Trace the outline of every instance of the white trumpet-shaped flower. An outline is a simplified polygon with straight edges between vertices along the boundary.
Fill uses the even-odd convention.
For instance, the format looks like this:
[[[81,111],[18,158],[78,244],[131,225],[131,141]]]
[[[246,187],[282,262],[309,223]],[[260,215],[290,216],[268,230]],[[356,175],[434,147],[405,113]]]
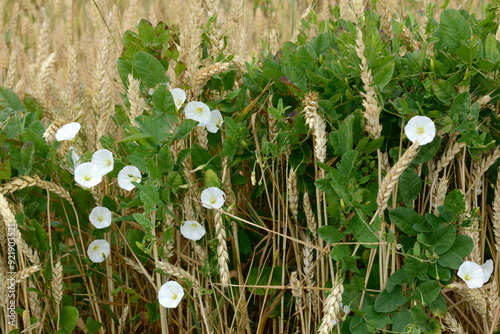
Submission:
[[[202,205],[206,208],[213,209],[218,209],[222,207],[225,201],[225,193],[220,189],[216,187],[210,187],[202,191],[201,196]]]
[[[184,110],[186,118],[194,120],[199,122],[198,126],[204,126],[210,123],[211,115],[210,109],[205,103],[196,101],[191,101],[193,102],[188,103]]]
[[[158,293],[159,303],[163,306],[167,308],[174,308],[178,306],[184,295],[184,291],[181,285],[175,281],[169,281],[162,285]]]
[[[185,238],[196,241],[201,239],[205,234],[206,233],[205,229],[201,224],[196,221],[189,220],[184,222],[180,229],[181,233]]]
[[[489,279],[493,270],[493,261],[489,259],[486,263],[481,266],[473,262],[469,261],[465,261],[459,268],[457,275],[464,280],[469,288],[478,288],[483,286]]]
[[[416,141],[422,146],[432,142],[436,134],[436,130],[434,122],[428,117],[424,116],[415,116],[411,118],[405,127],[405,133],[408,138],[412,143]]]
[[[99,184],[102,180],[102,176],[99,171],[99,168],[95,165],[89,162],[80,164],[75,168],[75,172],[74,176],[77,183],[86,188],[90,188]]]
[[[100,229],[105,228],[110,226],[112,221],[112,215],[111,211],[107,208],[106,207],[96,206],[91,212],[89,216],[90,222],[98,229]]]
[[[114,161],[112,152],[106,149],[101,149],[97,151],[92,155],[92,157],[91,162],[98,167],[99,171],[103,176],[107,174],[113,170],[114,166]]]
[[[99,240],[94,240],[89,246],[87,253],[89,257],[94,263],[98,263],[102,262],[109,256],[110,252],[110,246],[108,242],[106,240],[102,239],[97,239]]]
[[[174,102],[175,105],[178,111],[180,108],[184,103],[186,99],[186,94],[184,90],[180,88],[173,88],[175,89],[171,89],[170,92],[172,94],[174,101]]]
[[[207,131],[211,132],[212,133],[217,133],[220,127],[222,126],[223,122],[223,118],[219,110],[216,109],[211,111],[211,117],[210,121],[206,126]]]
[[[139,169],[137,167],[133,166],[126,166],[119,172],[118,177],[118,185],[123,189],[130,191],[134,189],[136,187],[130,182],[135,182],[140,183],[141,181],[141,173]]]
[[[61,141],[68,140],[72,141],[80,130],[81,126],[80,124],[76,122],[72,122],[72,123],[65,124],[65,125],[58,129],[58,130],[55,135],[57,141]]]

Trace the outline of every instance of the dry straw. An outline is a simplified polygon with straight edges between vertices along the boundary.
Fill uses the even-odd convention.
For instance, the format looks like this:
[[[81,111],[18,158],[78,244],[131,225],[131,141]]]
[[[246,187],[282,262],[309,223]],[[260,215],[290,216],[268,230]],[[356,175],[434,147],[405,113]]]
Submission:
[[[496,239],[495,246],[497,252],[500,252],[500,177],[498,177],[497,176],[497,180],[495,188],[494,196],[494,200],[492,205],[493,211],[493,217],[492,219],[493,229],[495,236],[495,241]],[[500,176],[500,170],[499,168],[498,175]]]
[[[416,156],[418,152],[419,145],[416,140],[406,151],[400,158],[396,164],[391,168],[382,181],[381,185],[380,185],[377,197],[377,202],[379,213],[382,215],[384,211],[387,207],[388,200],[397,183],[399,178],[404,171],[410,164]]]

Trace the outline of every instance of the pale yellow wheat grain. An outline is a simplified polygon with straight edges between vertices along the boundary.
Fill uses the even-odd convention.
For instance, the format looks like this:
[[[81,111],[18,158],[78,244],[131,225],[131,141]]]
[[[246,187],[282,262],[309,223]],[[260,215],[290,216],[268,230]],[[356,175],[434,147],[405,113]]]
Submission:
[[[435,215],[439,216],[438,206],[443,206],[445,202],[447,190],[448,188],[448,179],[446,178],[441,178],[443,179],[439,180],[438,186],[433,199],[433,207],[434,207],[433,211]]]
[[[35,265],[28,267],[16,273],[16,282],[19,283],[24,280],[31,276],[37,272],[41,269],[39,265]]]

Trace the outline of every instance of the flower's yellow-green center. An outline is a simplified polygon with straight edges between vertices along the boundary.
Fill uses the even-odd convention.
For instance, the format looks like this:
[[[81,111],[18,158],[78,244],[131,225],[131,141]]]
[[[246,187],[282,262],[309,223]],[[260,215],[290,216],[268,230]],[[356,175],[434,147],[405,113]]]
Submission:
[[[178,296],[177,294],[174,294],[172,297],[173,300],[176,300]]]
[[[111,162],[109,159],[107,162],[107,166],[111,166]]]
[[[216,199],[213,195],[210,201],[211,204],[215,204],[216,203]]]
[[[470,276],[468,274],[466,275],[465,275],[464,279],[465,281],[469,281],[470,280]]]
[[[99,246],[97,245],[93,247],[93,250],[97,252],[99,248]]]
[[[137,182],[137,177],[131,177],[131,181],[136,182]]]
[[[97,216],[97,220],[100,222],[104,221],[103,220],[103,217],[99,216],[98,218]]]
[[[203,112],[203,108],[199,107],[196,109],[196,111],[197,113],[202,114]]]
[[[90,181],[91,180],[91,176],[87,175],[85,175],[84,178],[85,181]]]
[[[418,127],[416,131],[418,134],[423,134],[424,132],[424,128],[422,127]]]
[[[198,226],[194,223],[192,223],[192,227],[195,228]]]
[[[218,119],[216,123],[216,126],[219,127],[220,127],[221,123],[222,120],[220,119]]]

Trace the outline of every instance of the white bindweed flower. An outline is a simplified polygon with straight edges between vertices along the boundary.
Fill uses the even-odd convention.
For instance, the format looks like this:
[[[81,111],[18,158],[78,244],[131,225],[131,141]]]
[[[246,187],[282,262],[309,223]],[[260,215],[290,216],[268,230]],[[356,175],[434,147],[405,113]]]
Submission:
[[[114,166],[114,161],[112,152],[106,149],[101,149],[97,151],[92,155],[92,157],[91,162],[98,167],[99,171],[101,174],[103,176],[112,171]]]
[[[64,125],[57,131],[55,136],[57,141],[61,141],[68,140],[72,141],[80,130],[81,126],[80,124],[76,122],[72,122]]]
[[[486,283],[490,278],[494,268],[493,263],[494,262],[490,259],[480,266],[482,268],[484,277],[483,283]]]
[[[130,182],[135,182],[140,183],[141,181],[141,173],[139,169],[137,167],[133,166],[126,166],[119,172],[118,177],[118,185],[123,189],[130,191],[134,189],[136,187]]]
[[[95,165],[89,162],[80,164],[75,168],[75,172],[74,176],[77,183],[86,188],[90,188],[99,184],[102,180],[102,176],[99,172],[99,168]]]
[[[405,133],[408,138],[412,143],[416,141],[422,146],[432,142],[436,134],[436,130],[434,122],[428,117],[424,116],[415,116],[411,118],[405,127]]]
[[[74,147],[70,147],[69,150],[70,154],[71,152],[71,157],[73,164],[74,168],[79,167],[77,166],[81,164],[80,160],[79,156],[75,153],[75,151]]]
[[[171,89],[170,92],[172,94],[176,108],[178,111],[180,108],[184,103],[186,99],[186,94],[184,90],[180,88],[173,88],[175,89]]]
[[[211,114],[210,109],[205,103],[195,101],[191,101],[193,102],[188,103],[184,110],[186,118],[194,120],[199,122],[198,126],[204,126],[210,123],[211,118]]]
[[[148,91],[148,93],[151,97],[153,95],[155,90],[152,88],[151,87]]]
[[[205,229],[201,224],[196,221],[189,220],[184,222],[180,229],[181,233],[185,238],[196,241],[201,239],[205,234]]]
[[[220,189],[216,187],[210,187],[202,191],[201,196],[202,205],[206,208],[213,209],[217,209],[221,208],[225,201],[225,193]]]
[[[485,281],[484,279],[485,277],[483,269],[480,265],[470,261],[465,261],[459,268],[457,275],[464,280],[469,288],[477,288],[482,287]]]
[[[89,257],[94,263],[98,263],[102,262],[109,256],[110,252],[110,246],[108,242],[106,240],[102,239],[97,239],[99,240],[94,240],[89,246],[87,253]]]
[[[211,117],[210,121],[206,126],[207,131],[211,132],[212,133],[217,133],[219,129],[223,123],[223,118],[219,110],[216,109],[211,111]]]
[[[169,281],[164,284],[161,287],[158,294],[159,303],[163,306],[167,308],[174,308],[178,306],[184,295],[184,291],[181,285],[174,281]]]
[[[110,210],[108,208],[104,207],[96,206],[91,212],[89,216],[90,222],[98,229],[100,229],[105,228],[110,226],[112,221],[112,214]]]

